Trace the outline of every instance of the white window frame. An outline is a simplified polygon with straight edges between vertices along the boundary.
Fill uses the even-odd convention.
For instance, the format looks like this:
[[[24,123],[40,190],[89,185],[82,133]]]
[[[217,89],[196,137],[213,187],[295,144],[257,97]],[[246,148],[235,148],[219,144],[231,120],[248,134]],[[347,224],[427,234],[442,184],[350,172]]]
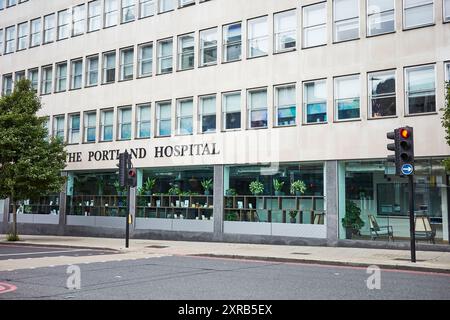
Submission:
[[[152,108],[151,103],[142,103],[144,104],[140,104],[136,105],[136,139],[147,139],[151,138],[152,132]],[[141,136],[140,132],[143,125],[148,125],[149,127],[149,136]],[[144,108],[149,108],[150,118],[148,119],[144,119],[143,121],[141,111]]]
[[[156,136],[159,137],[169,137],[171,136],[173,131],[172,124],[172,103],[171,99],[166,101],[160,101],[156,103]],[[161,121],[169,121],[170,125],[170,134],[166,135],[161,135]],[[166,117],[162,118],[161,113],[161,108],[162,106],[166,106],[168,105],[170,109],[170,117]]]
[[[181,71],[194,69],[195,65],[195,33],[187,33],[189,34],[185,34],[178,36],[178,71]],[[187,49],[189,50],[184,51],[185,47],[183,47],[183,39],[188,38],[192,39],[192,49]],[[183,59],[186,57],[192,57],[193,61],[192,62],[192,66],[183,67]],[[189,48],[191,47],[186,47]]]
[[[28,22],[26,22],[18,24],[17,29],[17,51],[19,51],[26,50],[28,47]],[[21,32],[25,31],[24,32],[24,33]]]
[[[71,16],[71,10],[69,9],[66,9],[58,11],[57,18],[57,40],[61,40],[69,38],[71,33],[70,31],[70,27],[71,23],[70,24]],[[60,35],[60,31],[64,29],[64,33],[61,37]],[[67,20],[63,20],[64,17]]]
[[[158,13],[162,13],[169,12],[173,10],[175,10],[176,6],[175,0],[158,0]],[[169,5],[169,8],[166,9],[165,6],[168,5]]]
[[[81,58],[77,59],[71,60],[70,69],[70,89],[73,90],[81,89],[83,85],[83,60],[84,59]],[[75,74],[75,66],[79,63],[81,63],[81,66],[79,74]],[[76,87],[75,84],[76,78],[80,78],[79,85],[79,87]]]
[[[134,47],[129,47],[121,49],[120,50],[119,54],[120,56],[120,69],[119,67],[120,73],[120,78],[119,76],[120,81],[124,81],[133,80],[134,78]],[[131,51],[131,63],[125,63],[125,57],[126,53],[130,53]],[[125,72],[126,68],[130,68],[131,66],[131,74],[130,76],[129,74],[127,78],[125,78]]]
[[[443,0],[443,19],[444,23],[446,23],[450,22],[450,0]],[[447,16],[445,15],[448,10],[449,15]]]
[[[222,58],[222,62],[225,63],[233,62],[242,60],[243,50],[243,45],[242,41],[243,35],[243,30],[242,26],[243,26],[242,22],[238,22],[234,23],[228,24],[222,26],[222,52],[223,50]],[[233,26],[234,25],[240,25],[240,40],[238,41],[228,41],[228,31],[227,31],[229,27]],[[227,47],[230,46],[234,46],[234,45],[238,46],[239,44],[240,48],[240,54],[238,58],[230,60],[228,57],[227,52]]]
[[[112,27],[117,25],[119,20],[119,12],[120,0],[106,0],[104,1],[103,12],[103,28],[107,28]],[[116,5],[115,9],[114,7],[109,11],[105,11],[107,10],[107,6],[106,4],[110,2],[113,3],[117,4]],[[110,16],[115,16],[115,23],[113,20],[112,24],[108,25],[107,24],[108,21],[107,17]]]
[[[84,127],[83,134],[83,142],[86,143],[95,143],[97,139],[97,112],[96,110],[94,111],[88,111],[84,112],[83,119],[83,129]],[[94,138],[93,142],[88,140],[89,134],[89,130],[91,130],[94,129]],[[89,120],[91,116],[94,116],[94,125],[89,125]]]
[[[132,121],[133,117],[132,112],[132,106],[123,106],[118,108],[117,117],[118,130],[117,135],[118,133],[117,140],[120,141],[124,141],[131,140],[133,135],[132,132]],[[130,138],[122,137],[123,130],[123,127],[129,125],[130,127]],[[123,115],[124,111],[129,111],[130,115],[128,120],[127,118],[124,122]]]
[[[274,53],[288,52],[291,51],[296,50],[298,42],[297,35],[297,31],[298,27],[297,23],[297,13],[296,9],[288,10],[289,11],[278,12],[274,14]],[[289,14],[293,14],[295,23],[295,29],[291,30],[280,30],[277,27],[277,16],[280,16],[282,18],[289,15]],[[288,42],[283,43],[281,39],[286,35],[288,36],[292,34],[295,41],[295,46],[288,48],[282,48],[282,46]]]
[[[217,95],[215,94],[210,94],[212,95],[207,95],[199,96],[198,102],[199,110],[198,108],[199,121],[198,119],[199,127],[198,132],[204,134],[209,133],[213,133],[217,132]],[[211,116],[214,115],[216,120],[215,121],[215,126],[214,130],[203,131],[203,117],[206,116]],[[214,98],[215,102],[214,103],[215,105],[214,112],[205,112],[203,107],[204,107],[203,103],[205,99],[211,99],[209,98]]]
[[[52,13],[43,17],[44,23],[44,29],[43,34],[44,32],[43,39],[43,44],[52,43],[55,39],[56,18],[56,14]]]
[[[146,17],[154,16],[156,13],[157,0],[139,0],[139,19],[148,18]],[[143,13],[144,12],[143,7],[147,5],[149,5],[152,9],[150,14],[144,16]]]
[[[325,90],[327,91],[328,82],[326,78],[321,78],[323,79],[311,80],[303,82],[302,91],[303,89],[303,101],[302,105],[303,105],[302,109],[303,113],[303,124],[322,124],[327,123],[329,118],[328,111],[328,101],[326,97],[326,96],[324,100],[314,100],[314,99],[310,101],[307,99],[307,85],[313,83],[315,84],[321,82],[325,83]],[[326,119],[325,121],[309,122],[308,121],[308,116],[307,107],[310,102],[321,103],[325,102]],[[325,91],[325,95],[328,93],[326,92]]]
[[[100,59],[98,54],[94,55],[93,55],[86,57],[86,68],[85,83],[85,87],[88,87],[97,86],[99,82],[99,75]],[[90,76],[92,73],[96,73],[97,75],[95,83],[91,83],[90,81],[91,77]],[[93,59],[97,59],[97,68],[95,69],[91,68],[92,62]]]
[[[396,92],[398,82],[397,80],[397,76],[396,69],[391,69],[389,70],[370,72],[367,75],[368,87],[368,117],[371,119],[378,119],[383,118],[396,117],[397,115],[397,103],[396,99],[397,95]],[[373,95],[372,91],[371,78],[372,75],[378,75],[376,74],[383,75],[392,74],[393,72],[395,83],[395,88],[394,92],[389,94]],[[374,99],[378,99],[382,98],[394,98],[396,102],[396,107],[395,114],[393,115],[381,116],[383,115],[377,116],[373,116],[373,107],[372,100]]]
[[[193,135],[194,133],[194,101],[192,97],[190,98],[179,99],[177,100],[176,119],[176,131],[177,135],[181,136],[184,135]],[[190,119],[191,123],[192,131],[191,133],[182,133],[181,130],[181,121],[186,119]],[[191,111],[190,115],[184,116],[181,115],[181,107],[182,103],[188,102],[190,101],[191,103]]]
[[[120,0],[121,12],[121,24],[128,23],[136,20],[136,2],[135,0],[131,0],[130,4],[128,6],[124,6],[126,0]],[[132,8],[133,14],[133,18],[129,20],[124,21],[126,20],[123,18],[127,17],[123,14],[125,14],[125,10],[130,9],[128,8]]]
[[[14,25],[6,28],[5,29],[5,54],[7,54],[12,53],[16,51],[16,26]],[[8,37],[8,33],[10,35],[12,35],[12,37]]]
[[[158,70],[157,74],[169,74],[173,72],[173,59],[174,45],[173,38],[165,38],[167,39],[162,39],[157,41],[157,53],[158,59],[157,58],[158,67],[157,65]],[[162,53],[162,47],[163,43],[167,43],[170,42],[172,47],[171,54],[169,55],[163,56]],[[171,61],[171,70],[169,71],[162,72],[162,61],[166,59]]]
[[[282,127],[295,126],[297,123],[298,108],[297,103],[297,88],[296,83],[291,83],[287,84],[279,85],[274,86],[274,109],[274,127]],[[279,124],[279,122],[278,113],[279,109],[286,109],[291,107],[289,106],[280,106],[278,102],[279,102],[279,89],[287,88],[291,88],[293,87],[294,89],[294,104],[296,111],[295,119],[293,124]]]
[[[100,141],[105,142],[112,142],[114,139],[114,109],[108,108],[110,109],[104,109],[100,111]],[[111,139],[106,140],[105,137],[105,129],[111,127]],[[111,122],[112,123],[105,123],[105,115],[110,112],[112,113]]]
[[[3,55],[4,51],[4,29],[0,29],[0,55]]]
[[[267,87],[263,87],[261,88],[251,89],[247,90],[247,129],[264,129],[269,127],[269,113],[268,96],[269,92]],[[266,126],[262,126],[254,127],[252,125],[252,112],[255,111],[264,111],[266,112],[267,122]],[[266,96],[266,100],[265,107],[261,108],[253,108],[251,98],[251,94],[253,93],[262,92],[265,91]]]
[[[13,91],[14,82],[13,81],[13,74],[11,73],[2,76],[2,95],[6,96],[11,94]]]
[[[138,57],[137,72],[138,78],[148,77],[153,75],[153,61],[154,47],[153,42],[149,42],[149,43],[142,44],[138,46]],[[150,69],[150,73],[146,74],[142,73],[143,68],[142,67],[143,63],[150,63],[151,67]],[[143,58],[143,49],[151,47],[151,54],[150,58]]]
[[[242,105],[242,92],[240,91],[232,91],[234,92],[230,92],[222,93],[222,105],[221,109],[222,115],[222,130],[225,131],[233,131],[242,130],[242,123],[243,118]],[[239,112],[240,118],[240,127],[236,128],[227,128],[226,123],[226,115],[229,113],[236,113]],[[227,110],[226,99],[227,96],[231,96],[233,95],[239,95],[239,111],[235,110],[237,111],[230,112]]]
[[[67,80],[68,66],[67,61],[62,62],[58,63],[57,62],[55,69],[55,93],[59,92],[63,92],[67,90]],[[59,72],[61,67],[61,66],[65,66],[65,74],[62,76],[61,77]],[[65,81],[65,83],[64,87],[60,86],[60,85],[62,81]]]
[[[393,9],[382,11],[371,11],[371,7],[369,7],[369,1],[372,1],[370,0],[366,0],[366,28],[367,36],[369,37],[381,35],[385,34],[394,33],[396,32],[396,20],[397,22],[396,15],[396,11],[397,13],[396,6],[396,1],[392,0],[393,2]],[[389,11],[393,11],[393,19],[394,29],[390,31],[380,32],[382,33],[371,34],[371,33],[370,17],[373,16],[380,15],[384,13],[391,12]]]
[[[68,143],[71,144],[79,144],[81,139],[80,140],[81,130],[81,117],[80,113],[75,113],[73,114],[69,114],[68,119]],[[79,121],[78,128],[73,129],[73,118],[76,118],[74,117],[78,117]],[[74,139],[75,137],[76,135],[76,139]]]
[[[60,137],[63,142],[65,139],[65,116],[63,115],[56,115],[54,116],[53,117],[53,128],[52,137],[55,138]],[[62,124],[62,128],[58,125]],[[59,135],[59,133],[62,133],[62,136]]]
[[[316,3],[309,5],[303,6],[302,9],[302,48],[310,48],[320,46],[327,45],[328,38],[327,13],[328,8],[327,6],[327,2],[318,2],[320,3]],[[324,5],[325,7],[325,23],[320,23],[308,25],[306,25],[306,10],[307,10],[313,7],[323,6]],[[305,36],[307,31],[313,29],[321,29],[324,28],[325,32],[325,41],[321,43],[313,45],[308,45],[306,42],[307,37]]]
[[[199,57],[199,66],[201,67],[213,65],[217,65],[218,61],[219,54],[218,41],[218,27],[212,27],[214,28],[205,29],[200,31],[199,34],[199,52],[200,50]],[[216,57],[215,61],[207,62],[205,62],[204,56],[205,50],[214,49],[215,47],[216,53]],[[213,44],[205,45],[206,41],[205,42],[203,37],[201,36],[205,34],[215,34],[215,45]]]
[[[268,16],[264,16],[260,17],[247,20],[247,58],[255,58],[260,57],[267,56],[269,52],[269,31]],[[262,23],[265,27],[265,35],[258,36],[254,36],[250,33],[252,32],[251,26],[253,22],[257,24]],[[260,48],[258,44],[261,41],[263,48],[265,42],[266,48],[266,52],[262,52],[258,54],[252,54],[252,48],[254,47],[253,43],[257,43],[255,48]]]
[[[351,74],[353,75],[338,76],[333,78],[333,89],[334,95],[333,93],[334,115],[334,121],[337,122],[342,122],[360,120],[362,115],[361,114],[361,75],[359,74]],[[340,80],[346,79],[350,79],[351,78],[357,78],[358,80],[358,86],[359,96],[357,97],[337,98],[337,82]],[[349,118],[343,119],[339,119],[338,100],[351,99],[355,99],[358,98],[359,104],[359,117]]]
[[[403,12],[402,10],[403,17],[403,30],[413,29],[416,28],[434,25],[436,20],[435,13],[435,0],[428,0],[429,2],[425,4],[423,4],[412,6],[407,8],[406,6],[406,2],[404,2],[408,0],[402,0],[403,6]],[[428,5],[432,4],[432,11],[433,17],[432,22],[431,22],[420,24],[410,26],[406,26],[406,11],[412,9],[420,7],[430,6]]]
[[[85,3],[72,7],[72,37],[78,36],[84,34],[86,30],[86,13],[87,15]],[[76,30],[78,25],[82,26],[81,27],[80,30]],[[78,14],[78,10],[80,10],[79,17],[76,17],[76,14]]]
[[[87,32],[92,32],[100,30],[102,27],[102,4],[101,0],[96,0],[88,2],[87,9],[88,13],[87,14]],[[92,13],[94,6],[98,6],[98,14],[96,14]],[[95,21],[98,21],[98,26],[96,26]],[[92,24],[90,23],[93,22]]]
[[[33,69],[28,69],[27,74],[27,79],[29,79],[31,83],[31,87],[36,91],[34,92],[39,92],[39,68],[31,68]],[[33,81],[33,75],[35,75],[36,76],[35,81]]]
[[[433,114],[437,112],[438,110],[437,100],[436,99],[435,101],[435,110],[430,112],[416,113],[410,113],[409,106],[409,93],[408,87],[409,83],[408,70],[423,69],[433,66],[434,76],[434,90],[435,100],[437,95],[437,71],[436,64],[425,64],[427,65],[422,65],[405,67],[404,70],[404,78],[405,110],[405,114],[408,115],[420,115]]]
[[[446,62],[444,66],[445,68],[445,80],[448,82],[450,82],[450,62]]]
[[[358,16],[352,16],[352,17],[340,20],[336,20],[336,0],[333,0],[333,42],[336,43],[350,41],[359,39],[361,36],[361,32],[360,19],[361,21],[360,12],[360,0],[355,0],[358,5],[357,12],[358,12]],[[353,20],[357,18],[357,22],[356,24],[358,27],[358,34],[356,37],[348,39],[340,40],[337,39],[337,25],[338,23],[344,21]]]
[[[41,90],[41,95],[45,95],[53,93],[52,92],[53,70],[53,65],[49,65],[47,66],[43,66],[41,69],[41,86],[40,84]],[[49,79],[44,77],[46,76],[49,69],[50,75]],[[48,91],[44,89],[49,88],[49,91]]]
[[[111,51],[105,52],[102,55],[102,84],[106,84],[113,83],[116,81],[117,75],[117,54],[115,50]],[[114,65],[114,80],[110,81],[107,81],[107,77],[108,73],[109,70],[113,70],[113,68],[107,68],[108,56],[114,55],[114,62],[113,67]]]

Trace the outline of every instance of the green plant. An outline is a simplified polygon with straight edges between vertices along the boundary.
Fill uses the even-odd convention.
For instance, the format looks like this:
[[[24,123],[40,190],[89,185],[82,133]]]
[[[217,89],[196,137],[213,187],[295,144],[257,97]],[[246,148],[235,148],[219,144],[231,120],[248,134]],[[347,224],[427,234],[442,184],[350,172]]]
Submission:
[[[226,217],[226,221],[237,221],[238,219],[238,214],[235,212],[232,212],[228,213]]]
[[[151,194],[152,191],[156,183],[156,179],[154,179],[148,178],[145,182],[143,186],[144,192]]]
[[[143,196],[145,192],[144,188],[143,187],[139,187],[137,190],[137,195],[139,196]]]
[[[212,189],[213,185],[213,179],[206,179],[208,180],[203,180],[201,183],[201,184],[205,191],[208,191]]]
[[[115,181],[113,185],[114,185],[114,189],[115,188],[118,195],[124,195],[126,191],[126,188],[125,187],[121,187],[119,182],[117,181]]]
[[[301,180],[297,180],[292,183],[290,187],[290,191],[292,195],[299,193],[301,194],[305,193],[306,189],[306,184]]]
[[[172,186],[168,191],[168,194],[171,195],[179,195],[181,194],[181,190],[178,186],[174,185],[176,186]]]
[[[349,200],[347,200],[346,205],[346,211],[345,216],[342,220],[342,224],[344,228],[353,230],[353,233],[357,233],[365,224],[363,220],[360,218],[361,210],[355,203]]]
[[[283,187],[285,182],[282,182],[277,179],[274,179],[273,182],[274,190],[277,191],[281,191]]]
[[[298,211],[296,210],[291,210],[290,209],[289,214],[291,218],[291,219],[295,219],[298,213]]]
[[[235,196],[237,195],[237,191],[235,189],[231,188],[226,190],[226,195],[229,196]]]
[[[256,180],[250,183],[249,188],[250,192],[254,195],[259,195],[263,193],[264,191],[264,187],[263,183],[260,182]]]
[[[13,242],[17,241],[21,241],[20,240],[19,236],[12,233],[8,233],[10,234],[7,234],[6,240],[9,241]]]

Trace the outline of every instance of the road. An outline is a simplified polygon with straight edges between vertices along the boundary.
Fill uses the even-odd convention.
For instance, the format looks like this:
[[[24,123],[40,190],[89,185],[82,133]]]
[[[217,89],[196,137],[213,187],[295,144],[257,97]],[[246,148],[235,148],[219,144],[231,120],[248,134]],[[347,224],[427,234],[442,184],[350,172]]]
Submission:
[[[120,261],[89,262],[79,263],[81,289],[69,290],[66,286],[69,275],[67,271],[68,265],[6,271],[0,271],[0,299],[75,299],[84,300],[107,299],[151,299],[238,300],[243,299],[276,300],[337,299],[450,299],[450,275],[404,271],[381,270],[380,289],[368,290],[366,281],[370,275],[363,268],[254,261],[185,256],[150,256],[140,259],[132,259],[122,254],[115,255],[124,259]],[[59,248],[61,255],[70,254],[70,249]],[[86,254],[86,261],[89,261],[87,254],[94,252],[76,251],[76,254]]]

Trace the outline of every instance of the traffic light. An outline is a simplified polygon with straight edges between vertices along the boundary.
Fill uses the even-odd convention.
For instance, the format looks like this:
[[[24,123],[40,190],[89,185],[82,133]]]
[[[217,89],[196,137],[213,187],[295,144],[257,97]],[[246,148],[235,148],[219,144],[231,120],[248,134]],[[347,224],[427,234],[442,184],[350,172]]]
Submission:
[[[388,156],[388,161],[394,162],[396,167],[396,175],[408,175],[413,174],[414,170],[414,150],[413,127],[404,127],[396,129],[392,132],[387,133],[387,138],[395,141],[387,145],[387,149],[396,153]]]
[[[133,188],[135,188],[137,185],[137,172],[136,168],[130,168],[128,171],[128,185]]]
[[[119,156],[119,181],[120,187],[124,188],[125,187],[127,186],[127,179],[128,179],[127,175],[128,167],[129,157],[128,153],[121,153]]]

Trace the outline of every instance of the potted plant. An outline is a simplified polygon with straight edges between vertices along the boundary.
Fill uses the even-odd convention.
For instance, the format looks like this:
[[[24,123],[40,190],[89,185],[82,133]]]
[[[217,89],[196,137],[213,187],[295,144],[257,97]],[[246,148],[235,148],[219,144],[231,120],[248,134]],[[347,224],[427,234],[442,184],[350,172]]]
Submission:
[[[278,179],[274,179],[273,182],[274,189],[275,191],[275,195],[278,196],[282,195],[282,189],[284,185],[284,182],[279,181]]]
[[[119,182],[117,181],[115,181],[114,184],[114,188],[116,189],[117,195],[121,196],[126,195],[126,193],[125,188],[123,188],[121,187]]]
[[[296,210],[290,210],[289,212],[290,218],[290,222],[292,223],[296,223],[296,217],[298,213],[298,211]]]
[[[360,229],[365,225],[364,221],[360,218],[361,210],[353,201],[347,200],[346,205],[346,211],[345,216],[342,220],[342,224],[346,231],[346,238],[351,239],[353,235],[356,235],[360,233]]]
[[[305,193],[306,189],[306,186],[303,180],[297,180],[292,183],[290,187],[290,191],[292,195],[301,196],[301,194]]]
[[[168,194],[171,195],[180,195],[181,193],[181,189],[177,186],[176,185],[172,186],[168,191]]]
[[[211,190],[213,186],[213,179],[202,180],[201,184],[204,189],[204,195],[209,195]]]
[[[264,187],[263,183],[260,182],[256,180],[254,181],[252,181],[249,186],[249,189],[252,194],[256,196],[262,194],[264,191]]]
[[[231,188],[229,189],[227,189],[226,192],[226,196],[235,196],[237,195],[237,191],[235,189]]]
[[[144,191],[147,196],[152,195],[152,191],[156,183],[156,179],[154,179],[148,178],[144,184],[143,189],[144,187]]]

